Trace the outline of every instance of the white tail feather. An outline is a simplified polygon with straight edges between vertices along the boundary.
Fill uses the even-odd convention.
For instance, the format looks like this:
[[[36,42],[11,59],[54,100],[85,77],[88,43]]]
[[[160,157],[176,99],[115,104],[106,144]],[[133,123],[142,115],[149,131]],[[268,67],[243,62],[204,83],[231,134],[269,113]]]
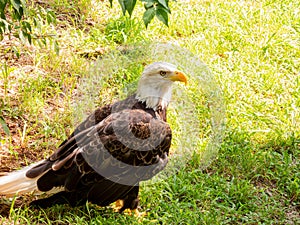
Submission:
[[[18,194],[22,194],[34,191],[38,191],[37,185],[37,181],[40,176],[37,177],[32,179],[26,177],[26,172],[33,167],[40,163],[41,161],[40,162],[30,165],[18,171],[12,172],[7,174],[7,175],[0,177],[0,195],[4,195],[5,196],[10,197],[14,196]]]

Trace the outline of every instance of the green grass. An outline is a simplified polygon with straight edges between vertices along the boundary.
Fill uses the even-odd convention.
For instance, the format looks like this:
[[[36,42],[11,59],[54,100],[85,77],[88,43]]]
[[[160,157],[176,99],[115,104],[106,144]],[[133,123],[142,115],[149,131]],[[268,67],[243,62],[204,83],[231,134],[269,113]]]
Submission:
[[[206,90],[198,89],[197,83],[191,82],[189,87],[179,89],[186,94],[192,102],[197,103],[195,117],[200,125],[198,149],[192,144],[187,146],[194,150],[189,159],[179,170],[160,182],[153,184],[147,183],[142,186],[140,195],[142,211],[147,211],[147,215],[141,220],[129,215],[113,213],[110,207],[102,208],[89,204],[85,206],[72,209],[66,206],[55,206],[49,209],[38,211],[32,211],[26,207],[11,210],[9,218],[0,218],[4,224],[10,223],[29,224],[136,224],[140,223],[145,224],[300,224],[300,218],[300,76],[300,1],[289,1],[265,0],[261,1],[191,1],[171,2],[172,12],[170,19],[170,27],[165,27],[155,20],[146,30],[141,21],[142,5],[138,5],[132,20],[120,16],[121,12],[117,5],[112,9],[100,1],[93,1],[94,6],[89,8],[89,1],[80,1],[76,7],[65,1],[53,1],[49,6],[59,14],[56,27],[42,23],[41,28],[44,32],[57,35],[57,40],[60,46],[60,54],[56,55],[52,42],[45,47],[20,45],[20,58],[16,60],[12,54],[5,62],[8,68],[2,67],[0,75],[1,114],[11,128],[11,138],[1,131],[1,142],[4,151],[8,151],[12,161],[21,162],[12,164],[14,168],[49,155],[74,128],[74,109],[73,102],[81,96],[77,85],[90,74],[88,69],[98,53],[95,49],[103,49],[104,55],[121,45],[128,46],[140,40],[175,43],[197,55],[211,70],[217,84],[222,91],[226,110],[226,124],[223,141],[214,161],[205,167],[201,157],[211,131],[207,98],[204,95]],[[126,68],[120,68],[108,78],[96,82],[104,89],[97,89],[97,84],[92,88],[98,91],[92,103],[75,110],[88,111],[97,105],[109,102],[123,96],[127,91],[131,91],[142,68],[143,58],[138,65],[130,65]],[[186,132],[191,130],[185,126],[185,113],[184,104],[174,95],[174,104],[170,107],[169,118],[174,131],[173,150],[179,147],[182,139],[190,140]],[[87,51],[96,56],[83,56],[82,51]],[[1,46],[1,54],[8,54],[6,49]],[[20,149],[24,150],[25,154],[19,154]]]

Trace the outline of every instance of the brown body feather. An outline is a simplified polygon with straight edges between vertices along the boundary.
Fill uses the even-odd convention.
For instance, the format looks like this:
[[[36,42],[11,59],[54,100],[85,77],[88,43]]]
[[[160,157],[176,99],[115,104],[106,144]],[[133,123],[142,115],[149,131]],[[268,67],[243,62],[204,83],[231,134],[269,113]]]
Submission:
[[[56,152],[43,162],[27,171],[26,176],[30,178],[34,178],[38,177],[37,184],[39,190],[45,192],[49,191],[53,188],[58,187],[63,187],[64,191],[56,194],[47,199],[41,199],[32,203],[44,207],[59,203],[64,203],[68,202],[72,205],[84,204],[87,200],[102,206],[107,205],[119,199],[124,200],[124,206],[122,210],[126,208],[136,208],[138,200],[138,186],[140,181],[149,179],[163,169],[166,165],[168,160],[167,157],[171,142],[171,131],[169,126],[166,122],[166,111],[159,108],[155,111],[146,107],[145,103],[139,102],[133,95],[124,100],[98,109],[76,128],[69,138],[62,143]]]

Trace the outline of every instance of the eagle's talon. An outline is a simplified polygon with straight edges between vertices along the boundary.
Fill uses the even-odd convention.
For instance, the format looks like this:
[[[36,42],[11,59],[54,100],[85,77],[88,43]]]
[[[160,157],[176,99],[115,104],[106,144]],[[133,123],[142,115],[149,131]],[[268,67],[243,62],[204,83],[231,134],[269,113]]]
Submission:
[[[137,209],[133,209],[135,210],[131,210],[134,212],[134,216],[136,216],[138,218],[142,218],[147,215],[147,212],[141,212]]]
[[[114,212],[122,212],[120,211],[124,205],[124,201],[120,199],[116,201],[114,207],[113,206]]]
[[[147,212],[140,212],[138,208],[134,209],[126,209],[124,212],[129,215],[132,216],[134,216],[140,219],[147,215]]]

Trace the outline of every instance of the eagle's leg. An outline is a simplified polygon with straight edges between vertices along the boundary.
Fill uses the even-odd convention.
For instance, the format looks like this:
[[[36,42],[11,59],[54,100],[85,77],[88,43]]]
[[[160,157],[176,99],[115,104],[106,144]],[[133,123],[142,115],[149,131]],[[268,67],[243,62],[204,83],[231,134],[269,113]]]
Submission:
[[[119,211],[120,213],[124,211],[125,209],[129,209],[135,211],[137,210],[139,203],[138,193],[139,191],[139,186],[134,186],[127,195],[124,199],[122,199],[123,202],[122,206]]]

